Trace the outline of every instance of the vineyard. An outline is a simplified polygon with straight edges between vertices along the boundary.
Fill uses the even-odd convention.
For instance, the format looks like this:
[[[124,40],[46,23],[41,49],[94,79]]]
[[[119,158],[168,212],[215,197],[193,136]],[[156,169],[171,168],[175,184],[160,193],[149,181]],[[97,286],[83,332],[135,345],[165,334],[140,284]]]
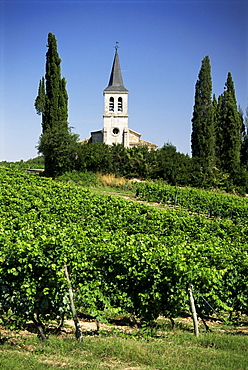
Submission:
[[[69,315],[70,311],[68,284],[64,272],[64,266],[68,268],[75,301],[76,309],[99,319],[107,309],[113,312],[125,312],[147,322],[154,320],[160,315],[173,318],[188,308],[187,285],[192,284],[198,311],[205,315],[211,309],[243,314],[248,314],[248,227],[247,222],[248,200],[219,194],[212,194],[191,189],[183,191],[177,188],[165,189],[158,185],[148,187],[142,184],[137,187],[137,195],[150,201],[169,202],[178,206],[159,209],[143,204],[111,196],[95,195],[88,189],[74,186],[15,170],[0,168],[0,305],[3,323],[5,316],[10,314],[21,322],[32,320],[36,323]]]
[[[223,194],[192,188],[183,188],[166,185],[160,186],[156,184],[149,183],[143,184],[142,183],[138,185],[137,194],[140,199],[144,199],[148,201],[157,202],[164,204],[183,207],[188,209],[188,211],[200,214],[205,214],[209,217],[225,219],[230,219],[235,223],[241,223],[246,224],[248,219],[248,199],[227,194]]]

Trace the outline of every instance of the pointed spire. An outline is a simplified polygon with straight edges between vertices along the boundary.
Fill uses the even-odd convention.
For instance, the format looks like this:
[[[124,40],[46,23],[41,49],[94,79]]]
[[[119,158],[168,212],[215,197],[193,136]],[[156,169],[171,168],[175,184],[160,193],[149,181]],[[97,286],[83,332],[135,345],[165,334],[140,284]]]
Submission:
[[[126,92],[128,91],[124,86],[122,76],[119,59],[118,54],[118,47],[116,44],[115,48],[116,50],[114,59],[111,73],[108,86],[104,91],[122,92]]]

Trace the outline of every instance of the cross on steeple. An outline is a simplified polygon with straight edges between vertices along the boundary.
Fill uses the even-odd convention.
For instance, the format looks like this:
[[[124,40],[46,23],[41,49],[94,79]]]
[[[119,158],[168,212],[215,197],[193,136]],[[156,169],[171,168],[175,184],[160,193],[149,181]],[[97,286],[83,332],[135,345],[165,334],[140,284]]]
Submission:
[[[122,76],[119,59],[118,55],[118,51],[119,45],[118,47],[119,42],[116,42],[115,50],[116,49],[111,73],[108,86],[104,91],[109,91],[122,92],[126,93],[128,91],[124,86]]]

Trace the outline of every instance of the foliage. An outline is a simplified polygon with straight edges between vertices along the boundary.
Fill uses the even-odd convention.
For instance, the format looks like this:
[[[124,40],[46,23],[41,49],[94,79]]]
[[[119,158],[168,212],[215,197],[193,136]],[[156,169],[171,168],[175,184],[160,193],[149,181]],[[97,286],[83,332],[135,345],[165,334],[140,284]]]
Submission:
[[[233,215],[232,220],[209,219],[202,215],[191,214],[182,208],[158,210],[148,206],[109,196],[98,196],[83,188],[56,182],[38,176],[1,168],[0,173],[1,194],[0,199],[0,241],[1,245],[0,260],[0,306],[6,312],[10,311],[24,320],[37,318],[42,321],[69,313],[67,287],[64,275],[64,264],[68,266],[77,308],[84,308],[91,315],[100,318],[105,309],[123,310],[147,322],[154,320],[161,314],[174,317],[187,307],[187,296],[186,287],[189,282],[195,287],[195,298],[206,297],[217,310],[222,308],[248,313],[247,279],[248,253],[247,237],[248,227],[242,216],[247,210],[247,203],[232,208]],[[212,206],[212,216],[220,217],[218,213],[220,198]],[[196,206],[205,195],[195,190],[191,200],[197,198]],[[210,194],[206,194],[207,201]]]
[[[40,81],[38,89],[38,94],[34,103],[37,113],[42,115],[42,134],[39,141],[38,151],[44,155],[45,167],[45,175],[51,177],[57,176],[71,169],[74,169],[74,165],[77,155],[76,142],[79,136],[72,134],[68,126],[68,95],[66,89],[66,82],[65,78],[61,78],[61,72],[60,65],[61,61],[57,49],[57,42],[55,37],[52,33],[48,33],[48,50],[46,54],[46,74]]]
[[[0,164],[2,166],[14,169],[43,169],[44,167],[44,157],[42,156],[37,156],[39,157],[29,159],[26,161],[22,160],[14,162],[1,161]]]
[[[191,212],[201,214],[205,214],[210,217],[225,219],[230,219],[235,223],[239,223],[246,224],[248,216],[248,200],[234,195],[218,193],[191,188],[183,188],[166,185],[160,185],[152,183],[145,183],[136,185],[138,197],[150,202],[158,202],[176,207],[177,206],[186,208]]]
[[[67,171],[75,169],[77,167],[78,157],[78,153],[80,149],[78,142],[78,135],[71,133],[70,129],[59,128],[55,126],[54,128],[47,128],[40,138],[38,146],[38,151],[44,155],[45,165],[45,175],[54,178],[61,175]]]
[[[247,192],[247,175],[246,146],[246,129],[241,108],[237,106],[234,85],[231,74],[229,71],[225,85],[225,91],[221,94],[217,100],[215,95],[211,97],[212,90],[211,71],[209,56],[203,59],[195,89],[195,101],[192,122],[192,128],[191,143],[193,160],[197,161],[200,167],[200,171],[193,171],[194,180],[187,183],[198,187],[201,182],[204,187],[213,187],[217,180],[223,178],[226,190],[229,191],[240,186],[239,192],[243,194]],[[215,170],[219,171],[220,176],[216,179],[215,174],[218,174]],[[243,165],[242,169],[239,164]],[[203,177],[201,172],[204,173]]]
[[[78,166],[77,170],[84,172],[84,171],[97,172],[110,173],[112,169],[112,162],[111,164],[112,159],[110,153],[111,147],[100,143],[96,143],[92,144],[91,143],[87,144],[80,145]]]
[[[177,152],[175,147],[169,143],[165,144],[162,149],[154,150],[149,150],[146,146],[141,147],[127,148],[120,144],[111,146],[96,143],[92,144],[83,144],[79,156],[79,170],[84,171],[100,172],[104,174],[114,174],[119,177],[124,176],[127,178],[134,178],[153,179],[160,178],[172,184],[185,184],[189,180],[190,166],[190,160],[189,156]]]
[[[96,174],[92,172],[88,171],[84,172],[79,172],[75,170],[72,170],[74,171],[64,173],[63,175],[57,177],[56,180],[57,181],[65,182],[71,184],[79,186],[86,186],[84,187],[92,186],[96,186],[100,184],[100,182]]]
[[[155,172],[152,177],[154,178],[158,178],[162,179],[168,183],[172,185],[186,185],[190,183],[191,165],[191,160],[189,156],[181,153],[177,152],[176,147],[170,143],[166,143],[162,148],[157,150],[156,154],[157,160],[157,168]]]
[[[202,61],[202,65],[199,73],[195,88],[195,101],[193,113],[192,124],[192,134],[191,139],[192,157],[197,157],[201,164],[204,168],[208,168],[214,164],[214,119],[213,121],[214,116],[211,93],[212,95],[212,88],[211,69],[209,56],[206,56]]]
[[[76,163],[74,162],[76,169],[82,172],[90,172],[114,175],[117,177],[124,177],[128,179],[135,178],[146,180],[161,180],[171,185],[184,186],[189,186],[207,189],[220,189],[227,192],[236,192],[242,194],[248,193],[248,186],[246,169],[236,171],[232,176],[227,172],[213,166],[207,168],[201,165],[197,157],[191,158],[183,153],[177,152],[176,147],[170,143],[166,143],[163,147],[156,150],[150,150],[146,147],[142,147],[126,148],[121,144],[110,146],[100,143],[82,145],[79,149]]]
[[[38,115],[44,114],[45,110],[46,100],[45,80],[44,76],[42,76],[41,81],[40,79],[38,90],[38,94],[35,100],[35,102],[34,104],[37,114],[40,114]],[[43,116],[42,118],[42,124],[43,122]]]
[[[247,172],[248,170],[248,106],[246,110],[246,115],[244,119],[242,114],[242,120],[243,124],[242,129],[242,134],[241,153],[241,163]]]
[[[219,97],[218,104],[218,114],[216,122],[216,145],[217,149],[216,154],[218,164],[220,168],[226,171],[231,174],[238,170],[240,166],[241,144],[242,120],[238,110],[236,101],[234,85],[230,71],[228,74],[224,93]]]

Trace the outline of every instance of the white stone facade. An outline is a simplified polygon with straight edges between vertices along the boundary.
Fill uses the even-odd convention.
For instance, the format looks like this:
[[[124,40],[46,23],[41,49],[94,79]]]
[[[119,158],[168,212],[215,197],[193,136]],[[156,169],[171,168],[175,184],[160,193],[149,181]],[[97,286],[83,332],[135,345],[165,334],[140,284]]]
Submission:
[[[104,91],[104,104],[103,127],[103,142],[108,145],[117,144],[122,144],[126,147],[129,147],[128,122],[128,92],[123,93],[115,92],[107,91],[109,92]]]

